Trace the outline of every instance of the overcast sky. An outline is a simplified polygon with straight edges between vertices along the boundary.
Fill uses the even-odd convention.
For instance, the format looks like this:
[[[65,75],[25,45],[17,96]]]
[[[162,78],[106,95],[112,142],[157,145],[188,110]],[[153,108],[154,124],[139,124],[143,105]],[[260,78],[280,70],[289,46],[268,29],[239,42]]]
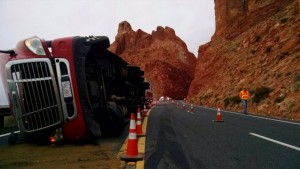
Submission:
[[[18,41],[32,36],[36,35],[47,40],[63,37],[70,36],[104,35],[109,37],[112,44],[117,33],[119,23],[125,20],[130,23],[134,31],[141,29],[149,34],[159,26],[167,26],[173,28],[178,36],[187,44],[189,51],[193,52],[197,58],[197,51],[199,46],[209,41],[215,30],[214,0],[0,0],[0,50],[11,49],[15,47]],[[7,103],[4,96],[2,84],[0,80],[0,106]]]

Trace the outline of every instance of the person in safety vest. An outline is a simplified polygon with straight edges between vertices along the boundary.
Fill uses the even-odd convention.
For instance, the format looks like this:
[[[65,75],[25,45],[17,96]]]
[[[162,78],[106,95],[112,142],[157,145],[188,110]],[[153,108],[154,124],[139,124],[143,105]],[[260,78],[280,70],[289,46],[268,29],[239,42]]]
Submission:
[[[244,114],[248,114],[247,109],[247,102],[250,97],[250,93],[248,91],[246,87],[242,87],[244,88],[241,90],[239,95],[241,100],[242,100],[242,102],[244,109]]]

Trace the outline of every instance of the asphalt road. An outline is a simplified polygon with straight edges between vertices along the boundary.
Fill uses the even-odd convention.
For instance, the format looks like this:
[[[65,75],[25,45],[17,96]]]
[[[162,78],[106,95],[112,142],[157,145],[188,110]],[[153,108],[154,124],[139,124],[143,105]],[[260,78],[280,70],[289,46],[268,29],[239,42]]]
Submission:
[[[180,103],[179,107],[168,102],[163,102],[152,109],[148,118],[147,133],[145,152],[145,169],[153,169],[158,168],[165,169],[170,168],[174,169],[178,168],[183,169],[219,168],[226,169],[240,168],[247,169],[300,169],[300,123],[280,121],[256,116],[224,111],[221,110],[221,115],[224,122],[212,122],[216,117],[217,110],[201,107],[194,107],[194,113],[187,112],[190,108],[189,104],[184,111]]]

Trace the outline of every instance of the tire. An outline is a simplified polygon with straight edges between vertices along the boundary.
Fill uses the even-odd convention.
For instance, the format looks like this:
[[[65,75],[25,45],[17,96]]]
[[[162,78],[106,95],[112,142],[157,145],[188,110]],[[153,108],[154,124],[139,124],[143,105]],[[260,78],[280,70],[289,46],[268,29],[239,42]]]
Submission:
[[[116,103],[112,102],[108,102],[108,108],[109,114],[108,114],[111,124],[109,124],[108,133],[106,133],[110,136],[118,136],[122,134],[124,127],[124,119],[123,114],[121,108],[118,107]]]
[[[148,82],[144,82],[140,84],[139,87],[145,90],[150,89],[150,84]]]

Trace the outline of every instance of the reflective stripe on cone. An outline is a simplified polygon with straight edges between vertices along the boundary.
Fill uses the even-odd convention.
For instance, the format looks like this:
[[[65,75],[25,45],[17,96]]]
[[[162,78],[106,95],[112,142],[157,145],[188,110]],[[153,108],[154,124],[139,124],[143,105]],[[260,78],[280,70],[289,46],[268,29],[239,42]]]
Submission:
[[[137,138],[136,134],[136,130],[135,115],[134,113],[131,114],[130,125],[128,139],[127,145],[127,149],[126,154],[122,154],[120,159],[124,161],[138,161],[143,160],[143,155],[139,153],[138,152]]]
[[[137,136],[145,136],[145,135],[142,130],[142,121],[140,112],[140,108],[138,108],[137,116],[137,120],[136,131]]]
[[[217,113],[216,120],[212,120],[215,122],[224,122],[224,120],[222,120],[221,111],[220,113],[220,108],[218,108]]]

